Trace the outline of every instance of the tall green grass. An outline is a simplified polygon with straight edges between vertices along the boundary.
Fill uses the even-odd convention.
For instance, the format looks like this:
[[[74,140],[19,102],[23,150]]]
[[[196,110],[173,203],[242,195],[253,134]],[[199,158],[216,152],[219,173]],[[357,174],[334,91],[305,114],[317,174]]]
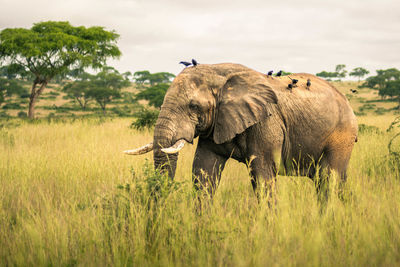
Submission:
[[[394,133],[366,132],[360,135],[351,159],[345,200],[340,202],[335,193],[335,182],[333,182],[330,199],[326,207],[320,210],[312,181],[303,177],[278,177],[277,207],[269,210],[267,203],[258,203],[251,188],[246,166],[229,160],[214,199],[202,212],[198,212],[191,181],[191,167],[195,146],[186,146],[180,156],[176,180],[172,182],[152,170],[151,161],[152,154],[136,157],[124,156],[122,151],[142,144],[152,139],[152,132],[138,132],[129,128],[130,120],[124,119],[103,120],[87,119],[69,123],[46,121],[34,124],[21,121],[3,124],[0,134],[0,266],[16,265],[21,266],[100,266],[106,265],[127,266],[186,266],[190,265],[229,266],[313,265],[336,266],[398,266],[400,262],[400,182],[398,165],[388,160],[387,144]],[[390,124],[392,117],[365,118],[360,123],[378,126],[383,130]]]

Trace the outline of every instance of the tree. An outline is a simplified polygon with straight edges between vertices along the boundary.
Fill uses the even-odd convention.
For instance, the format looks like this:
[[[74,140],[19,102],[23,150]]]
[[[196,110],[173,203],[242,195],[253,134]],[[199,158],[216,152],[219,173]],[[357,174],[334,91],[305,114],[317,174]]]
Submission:
[[[336,73],[332,72],[323,71],[318,73],[317,72],[316,76],[321,77],[327,79],[336,78]]]
[[[349,74],[351,76],[358,77],[358,82],[360,82],[361,78],[362,78],[368,74],[369,74],[369,71],[361,67],[356,67],[358,68],[354,68]]]
[[[69,22],[62,22],[48,21],[34,24],[32,28],[28,29],[22,28],[6,28],[0,32],[0,61],[6,62],[7,64],[20,66],[24,72],[30,72],[33,76],[33,82],[31,90],[28,115],[30,119],[34,118],[34,108],[38,98],[51,80],[55,77],[70,72],[75,69],[83,69],[89,67],[96,69],[102,66],[109,57],[115,58],[119,57],[121,53],[116,44],[116,40],[120,36],[113,31],[107,31],[102,27],[91,27],[87,28],[82,26],[78,27],[71,26]]]
[[[134,80],[135,78],[135,82],[141,85],[146,84],[150,84],[150,86],[152,86],[161,83],[170,83],[171,81],[175,76],[174,74],[166,72],[162,72],[154,73],[153,74],[146,70],[142,71],[138,71],[133,74]]]
[[[339,81],[341,77],[342,78],[345,78],[347,74],[347,72],[345,69],[346,65],[342,64],[340,64],[335,67],[335,72],[331,72],[323,71],[316,74],[316,76],[324,78],[330,80],[328,79],[334,78],[338,78]]]
[[[400,108],[400,71],[395,68],[392,68],[384,70],[377,70],[377,75],[375,76],[368,77],[365,82],[360,87],[367,87],[379,90],[379,94],[383,97],[389,97],[397,99],[399,103],[399,110]]]
[[[381,70],[376,70],[377,74],[376,76],[372,76],[367,78],[365,82],[360,86],[362,87],[366,87],[379,90],[384,88],[389,80],[390,81],[400,80],[400,71],[395,68],[389,68],[391,69]]]
[[[336,77],[340,79],[341,78],[345,78],[347,74],[347,70],[345,70],[346,65],[344,64],[338,64],[340,65],[336,65],[335,69]]]
[[[126,74],[121,74],[115,69],[111,67],[104,67],[103,70],[96,75],[91,76],[89,79],[89,89],[87,93],[87,96],[94,99],[100,106],[102,110],[104,115],[106,114],[106,105],[116,98],[120,97],[120,91],[121,89],[130,85],[130,82]]]
[[[140,71],[134,73],[133,75],[135,82],[139,84],[141,90],[136,96],[136,100],[144,99],[149,101],[149,104],[155,107],[161,107],[166,92],[170,85],[171,81],[175,76],[174,74],[166,72],[151,73],[146,70]],[[143,86],[146,84],[151,86]]]
[[[151,105],[155,107],[161,107],[162,103],[163,103],[164,97],[170,85],[169,83],[161,83],[148,88],[147,88],[136,95],[136,100],[144,99],[149,101],[149,105]]]
[[[91,98],[88,94],[91,84],[90,86],[90,81],[86,80],[79,80],[72,82],[68,83],[64,86],[62,90],[67,93],[67,96],[77,101],[83,110],[85,110],[87,105]]]

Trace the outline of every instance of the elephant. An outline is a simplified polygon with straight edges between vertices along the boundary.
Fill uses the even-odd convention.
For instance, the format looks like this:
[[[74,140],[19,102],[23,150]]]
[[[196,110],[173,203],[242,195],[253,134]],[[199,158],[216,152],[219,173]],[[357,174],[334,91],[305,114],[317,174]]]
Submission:
[[[154,167],[168,173],[172,179],[175,175],[178,153],[185,143],[193,143],[194,138],[199,137],[193,163],[193,181],[196,188],[212,196],[217,188],[226,162],[231,158],[249,165],[252,186],[255,192],[259,192],[261,187],[273,192],[277,174],[308,176],[315,181],[318,192],[329,183],[329,174],[333,171],[337,172],[341,183],[346,183],[346,172],[353,147],[357,139],[358,126],[356,118],[345,96],[327,81],[313,75],[305,73],[291,74],[287,76],[269,76],[239,64],[222,63],[220,64],[202,64],[185,68],[173,81],[166,93],[154,130],[154,141],[138,149],[126,150],[126,154],[137,155],[154,150]],[[326,180],[316,179],[317,173],[328,172]],[[294,78],[298,83],[292,85]]]

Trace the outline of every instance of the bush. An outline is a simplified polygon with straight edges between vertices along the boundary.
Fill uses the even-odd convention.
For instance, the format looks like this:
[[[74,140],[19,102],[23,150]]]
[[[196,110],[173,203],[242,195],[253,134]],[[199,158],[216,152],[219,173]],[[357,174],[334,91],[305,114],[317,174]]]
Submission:
[[[367,114],[364,112],[360,112],[354,111],[354,114],[357,116],[364,116]]]
[[[125,117],[130,115],[130,111],[129,107],[127,107],[126,105],[122,107],[118,107],[116,106],[112,108],[111,107],[111,111],[120,117]]]
[[[359,107],[359,111],[362,112],[364,112],[366,110],[372,110],[376,108],[376,105],[375,104],[367,103],[363,105],[364,106]]]
[[[29,98],[30,97],[30,93],[24,93],[20,95],[20,98]]]
[[[20,118],[26,118],[27,117],[27,113],[23,111],[19,111],[21,112],[18,112],[17,116]]]
[[[154,126],[157,120],[159,113],[159,111],[143,107],[138,111],[133,114],[133,115],[136,119],[131,125],[130,127],[135,129],[142,130],[145,128],[149,129],[150,128]]]
[[[16,103],[9,103],[5,104],[2,108],[5,109],[19,109],[21,108],[20,104]]]
[[[359,133],[363,134],[364,133],[372,133],[381,134],[383,133],[378,127],[374,126],[372,126],[364,124],[359,124],[358,127]]]
[[[387,109],[381,107],[377,108],[374,112],[375,112],[375,114],[379,115],[383,115],[391,110],[389,109]]]

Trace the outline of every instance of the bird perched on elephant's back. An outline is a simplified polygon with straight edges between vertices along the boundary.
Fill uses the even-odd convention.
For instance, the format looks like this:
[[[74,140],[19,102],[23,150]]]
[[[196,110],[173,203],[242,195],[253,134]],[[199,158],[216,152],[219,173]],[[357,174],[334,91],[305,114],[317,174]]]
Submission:
[[[154,166],[167,171],[172,178],[175,174],[178,152],[185,142],[193,143],[194,138],[199,137],[193,164],[193,178],[197,189],[206,189],[211,196],[215,191],[227,160],[233,158],[240,162],[250,164],[252,186],[257,193],[258,184],[270,189],[281,165],[286,174],[296,174],[308,176],[316,181],[321,181],[315,178],[318,164],[329,173],[333,170],[338,172],[343,183],[346,179],[346,170],[357,134],[357,123],[353,112],[346,98],[329,83],[313,75],[303,73],[291,74],[291,79],[299,80],[297,90],[287,90],[289,78],[271,79],[266,75],[239,64],[224,63],[211,65],[205,64],[199,65],[195,68],[186,68],[175,78],[167,92],[154,131],[154,139],[151,147],[154,151]],[[144,148],[126,151],[129,154],[141,154]],[[306,84],[309,79],[312,84],[312,90],[307,90]],[[321,183],[317,182],[317,189],[322,188]],[[150,150],[147,144],[146,153]]]

